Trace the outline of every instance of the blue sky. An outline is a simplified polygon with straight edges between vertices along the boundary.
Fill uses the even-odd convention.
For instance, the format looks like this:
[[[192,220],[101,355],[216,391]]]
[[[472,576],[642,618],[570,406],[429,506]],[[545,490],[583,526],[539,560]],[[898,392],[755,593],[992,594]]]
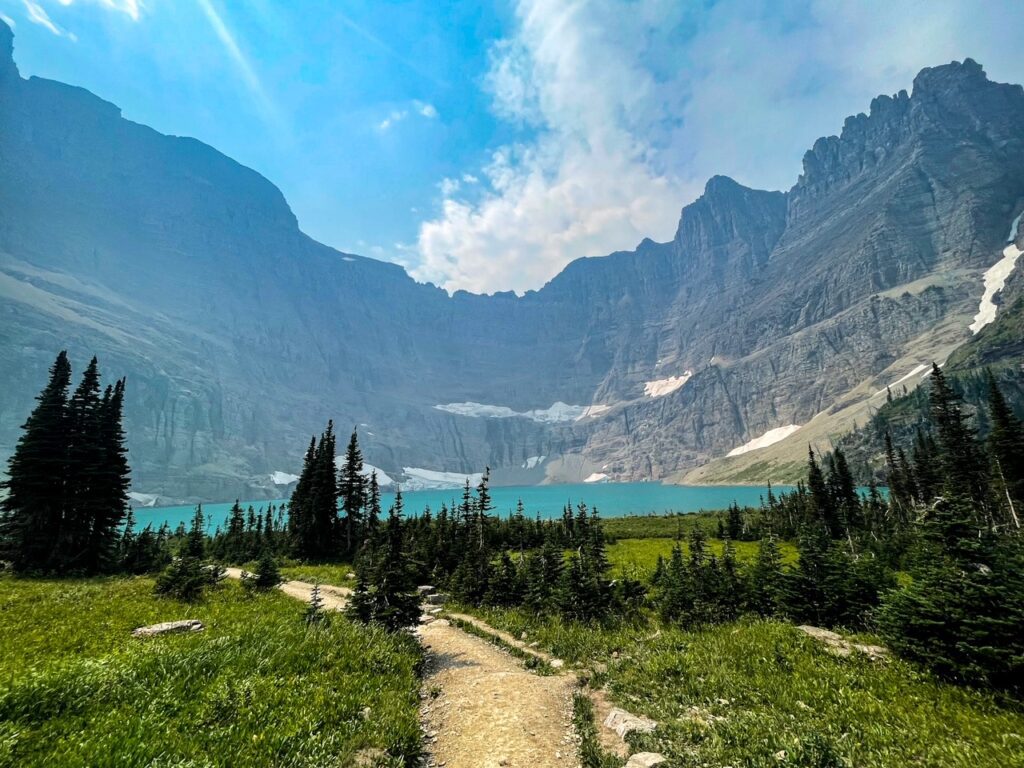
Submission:
[[[838,132],[846,115],[866,109],[872,96],[909,87],[918,69],[971,55],[998,81],[1024,82],[1024,61],[1016,38],[1024,24],[1024,2],[770,0],[501,0],[497,3],[426,0],[320,2],[253,0],[0,0],[0,13],[15,24],[15,55],[22,72],[78,84],[121,106],[125,116],[166,133],[195,136],[267,176],[284,191],[305,232],[337,248],[404,263],[416,278],[479,291],[538,288],[573,258],[633,247],[646,235],[662,241],[673,236],[680,208],[699,194],[707,177],[721,172],[753,186],[786,189],[796,180],[803,151],[819,136]]]

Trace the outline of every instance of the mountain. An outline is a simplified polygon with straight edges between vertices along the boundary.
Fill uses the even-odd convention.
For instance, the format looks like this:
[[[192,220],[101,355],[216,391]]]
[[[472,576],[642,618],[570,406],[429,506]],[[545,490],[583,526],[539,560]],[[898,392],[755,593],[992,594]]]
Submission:
[[[165,500],[274,495],[297,469],[310,435],[333,417],[342,433],[357,425],[367,460],[402,482],[445,483],[490,464],[499,482],[546,482],[584,479],[762,479],[787,475],[792,447],[831,438],[871,406],[871,393],[932,358],[943,359],[966,340],[983,291],[982,273],[998,260],[1011,222],[1024,206],[1024,90],[991,82],[971,59],[922,71],[909,94],[875,98],[869,114],[848,118],[840,136],[820,139],[804,158],[804,172],[788,193],[751,190],[725,177],[711,178],[701,198],[684,208],[672,242],[643,241],[634,251],[577,260],[537,292],[482,296],[416,283],[398,266],[330,249],[304,235],[281,193],[268,180],[194,139],[166,136],[124,119],[115,106],[77,87],[17,74],[10,30],[0,22],[0,366],[0,459],[8,455],[55,352],[66,346],[79,367],[95,352],[105,372],[128,377],[126,420],[135,490]],[[773,429],[801,427],[777,445],[730,459],[724,455]]]

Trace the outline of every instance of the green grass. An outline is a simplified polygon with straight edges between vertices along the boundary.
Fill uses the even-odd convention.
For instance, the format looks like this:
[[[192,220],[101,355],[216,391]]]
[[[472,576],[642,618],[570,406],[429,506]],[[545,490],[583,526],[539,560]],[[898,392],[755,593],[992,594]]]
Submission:
[[[34,767],[91,766],[283,766],[349,766],[360,749],[385,749],[397,763],[414,760],[419,752],[417,674],[421,653],[412,638],[391,636],[332,615],[329,627],[307,630],[302,620],[303,604],[277,592],[247,598],[238,584],[225,582],[195,607],[153,597],[151,579],[23,580],[0,576],[0,766]],[[146,639],[131,638],[130,630],[145,623],[195,617],[207,625],[203,632]]]
[[[516,634],[526,630],[529,638],[575,666],[600,661],[608,667],[593,677],[592,685],[607,685],[613,699],[630,711],[652,717],[661,724],[654,734],[639,736],[635,748],[665,753],[673,766],[809,766],[824,768],[844,766],[958,768],[1003,768],[1024,766],[1024,713],[1018,705],[1001,704],[990,695],[941,683],[897,658],[879,663],[858,656],[841,660],[786,623],[750,620],[693,632],[641,623],[608,629],[568,624],[557,619],[542,620],[518,611],[485,611],[484,618],[497,627]]]
[[[723,513],[719,512],[699,512],[659,515],[629,515],[612,518],[602,518],[601,523],[605,536],[611,540],[622,538],[666,538],[670,539],[680,536],[685,537],[698,523],[709,535],[717,530],[717,522]]]
[[[317,582],[337,586],[347,586],[351,587],[355,585],[354,579],[347,578],[349,573],[354,573],[353,565],[332,563],[330,564],[291,564],[283,565],[280,569],[281,575],[288,580],[297,580],[312,583]]]
[[[607,555],[615,576],[626,575],[647,577],[654,569],[659,555],[668,561],[675,540],[660,538],[624,538],[606,546]],[[737,541],[733,542],[738,562],[751,562],[756,558],[760,542]],[[791,564],[797,562],[797,552],[795,546],[788,542],[779,542],[783,562]],[[723,541],[712,539],[708,541],[709,551],[721,557],[724,546]],[[684,555],[688,555],[688,546],[685,541],[681,543]]]

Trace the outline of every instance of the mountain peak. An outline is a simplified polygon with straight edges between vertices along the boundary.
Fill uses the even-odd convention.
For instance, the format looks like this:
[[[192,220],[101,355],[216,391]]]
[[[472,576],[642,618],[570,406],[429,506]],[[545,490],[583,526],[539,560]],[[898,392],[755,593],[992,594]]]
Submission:
[[[13,58],[13,31],[7,23],[0,19],[0,80],[12,77],[17,77],[19,73]]]
[[[965,87],[976,87],[989,81],[981,64],[970,58],[965,58],[962,62],[954,61],[944,65],[922,69],[915,78],[913,84],[913,92],[916,97],[931,92],[941,92],[959,89]]]

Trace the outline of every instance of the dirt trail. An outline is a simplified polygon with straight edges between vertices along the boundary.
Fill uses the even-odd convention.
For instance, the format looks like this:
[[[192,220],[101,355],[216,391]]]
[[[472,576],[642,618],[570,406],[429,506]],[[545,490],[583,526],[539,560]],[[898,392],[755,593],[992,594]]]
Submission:
[[[348,598],[351,594],[351,590],[344,587],[320,584],[320,594],[324,604],[324,608],[331,610],[343,610],[347,604]],[[296,599],[308,602],[310,598],[314,585],[303,581],[284,581],[277,588],[286,594]],[[243,570],[238,568],[225,568],[226,574],[229,578],[241,579]]]
[[[577,684],[574,675],[541,676],[526,670],[516,658],[491,643],[452,626],[447,620],[426,616],[417,633],[427,652],[422,711],[429,765],[450,768],[578,768],[579,764],[572,719],[572,696]],[[347,588],[321,584],[320,589],[326,609],[342,610],[352,592]],[[549,658],[546,654],[527,648],[526,644],[470,616],[458,616],[538,657]],[[282,593],[307,602],[314,585],[299,581],[287,581],[278,586]],[[242,569],[227,568],[228,577],[240,579]]]
[[[579,765],[571,714],[575,679],[568,675],[539,676],[528,671],[511,655],[485,640],[465,633],[442,619],[421,626],[417,632],[428,651],[423,713],[427,731],[427,748],[434,765],[449,768],[548,768]]]

